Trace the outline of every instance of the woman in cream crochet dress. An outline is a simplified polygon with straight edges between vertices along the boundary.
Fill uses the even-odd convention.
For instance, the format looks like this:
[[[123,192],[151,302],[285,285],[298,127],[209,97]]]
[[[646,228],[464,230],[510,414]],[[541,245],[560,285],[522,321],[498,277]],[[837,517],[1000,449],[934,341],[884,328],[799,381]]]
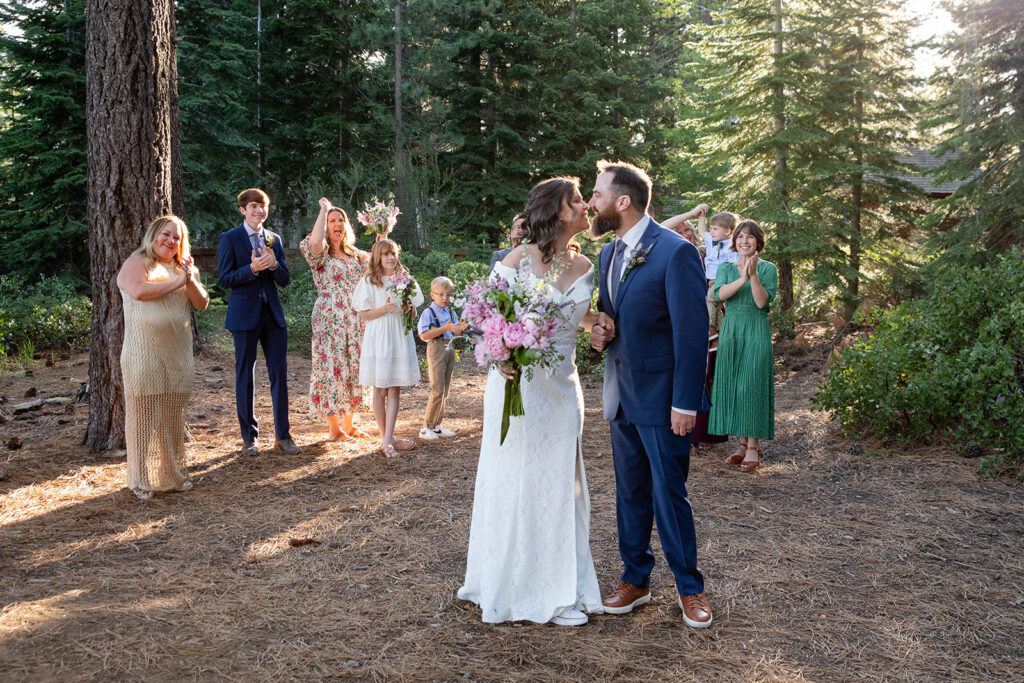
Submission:
[[[193,488],[185,470],[185,409],[189,401],[194,381],[194,366],[192,346],[191,309],[205,310],[210,299],[192,262],[186,224],[176,216],[166,215],[154,219],[147,229],[139,248],[129,256],[118,273],[117,284],[122,296],[125,322],[124,341],[120,358],[125,398],[125,428],[127,455],[127,485],[140,500],[150,500],[156,491],[187,490]]]

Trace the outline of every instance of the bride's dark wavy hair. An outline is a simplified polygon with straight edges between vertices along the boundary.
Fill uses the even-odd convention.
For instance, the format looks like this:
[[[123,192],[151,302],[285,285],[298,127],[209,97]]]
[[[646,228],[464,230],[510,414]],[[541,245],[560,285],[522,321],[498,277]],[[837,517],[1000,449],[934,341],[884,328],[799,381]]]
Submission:
[[[541,252],[543,263],[550,263],[553,259],[556,239],[564,231],[564,226],[558,215],[566,202],[571,203],[572,198],[579,189],[579,179],[575,177],[559,176],[542,181],[535,185],[529,193],[523,213],[524,218],[525,242],[536,244]],[[574,240],[570,240],[568,247],[570,251],[580,252],[580,245]]]

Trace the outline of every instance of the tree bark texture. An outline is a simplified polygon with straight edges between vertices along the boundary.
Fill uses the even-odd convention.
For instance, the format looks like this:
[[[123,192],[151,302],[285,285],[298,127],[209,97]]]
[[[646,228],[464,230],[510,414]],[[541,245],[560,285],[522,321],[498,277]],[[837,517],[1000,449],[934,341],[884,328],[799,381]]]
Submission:
[[[93,308],[90,347],[90,411],[84,444],[95,450],[124,448],[124,400],[119,358],[124,335],[122,303],[115,276],[127,256],[138,246],[147,225],[154,217],[171,210],[172,185],[171,102],[175,85],[172,58],[173,6],[171,0],[86,0],[86,92],[89,242]]]
[[[781,77],[781,59],[783,50],[782,39],[783,31],[782,0],[774,0],[773,7],[775,40],[773,45],[774,71],[777,78],[773,89],[774,131],[776,140],[775,159],[775,171],[779,197],[785,211],[789,213],[789,196],[786,177],[787,169],[787,160],[785,151],[782,146],[781,137],[785,127],[785,95]],[[792,307],[794,300],[794,291],[793,268],[790,256],[785,251],[792,221],[788,218],[783,218],[776,226],[776,237],[783,246],[781,257],[777,259],[777,265],[779,277],[779,292],[781,296],[781,309],[786,310]]]

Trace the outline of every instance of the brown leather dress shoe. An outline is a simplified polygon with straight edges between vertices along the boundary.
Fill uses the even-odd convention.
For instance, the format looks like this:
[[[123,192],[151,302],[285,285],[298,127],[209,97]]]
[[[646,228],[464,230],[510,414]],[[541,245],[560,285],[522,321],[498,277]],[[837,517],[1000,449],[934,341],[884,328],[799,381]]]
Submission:
[[[649,588],[641,588],[621,580],[618,586],[602,603],[606,614],[622,614],[629,613],[633,608],[649,602],[651,598]]]
[[[680,596],[679,600],[679,604],[683,612],[683,618],[685,623],[692,628],[706,628],[711,625],[713,618],[710,607],[702,592],[698,594],[686,596]]]
[[[297,446],[291,438],[287,438],[276,441],[275,444],[276,448],[285,453],[291,455],[293,455],[301,453],[301,449]]]

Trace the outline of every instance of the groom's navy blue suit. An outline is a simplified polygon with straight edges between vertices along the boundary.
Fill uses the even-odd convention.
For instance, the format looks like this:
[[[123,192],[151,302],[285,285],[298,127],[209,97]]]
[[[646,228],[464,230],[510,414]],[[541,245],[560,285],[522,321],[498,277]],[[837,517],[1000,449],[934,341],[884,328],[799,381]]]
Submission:
[[[679,436],[671,432],[671,410],[707,411],[709,403],[704,388],[709,320],[705,303],[706,285],[699,252],[689,242],[648,218],[637,251],[648,250],[644,264],[635,264],[617,286],[616,301],[609,300],[608,277],[613,260],[614,242],[602,250],[599,261],[599,309],[614,317],[616,337],[606,346],[604,416],[610,423],[616,479],[616,506],[620,554],[625,566],[621,579],[639,587],[647,587],[654,562],[650,541],[652,522],[656,520],[661,544],[681,596],[704,592],[703,577],[697,567],[696,541],[693,517],[686,491],[691,435]],[[623,257],[623,273],[627,270],[630,258]]]
[[[224,328],[231,331],[234,339],[236,374],[236,408],[243,442],[255,442],[258,436],[258,426],[254,410],[254,372],[258,344],[263,348],[270,382],[276,437],[278,441],[290,438],[286,365],[287,335],[286,321],[276,286],[287,286],[290,281],[280,236],[264,228],[264,245],[267,238],[273,239],[272,249],[277,260],[277,267],[255,273],[250,265],[254,245],[244,224],[221,234],[218,247],[218,270],[220,287],[231,290]]]

